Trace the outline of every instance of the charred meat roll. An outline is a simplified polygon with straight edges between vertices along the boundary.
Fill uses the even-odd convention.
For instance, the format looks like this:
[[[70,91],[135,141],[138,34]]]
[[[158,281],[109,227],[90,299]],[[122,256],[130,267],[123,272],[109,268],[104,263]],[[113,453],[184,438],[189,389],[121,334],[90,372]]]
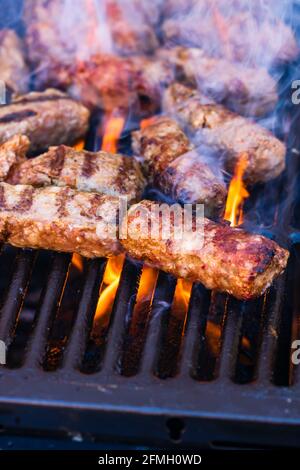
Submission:
[[[201,160],[201,157],[196,150],[191,150],[192,147],[187,137],[175,121],[167,117],[161,117],[151,118],[149,124],[141,130],[133,133],[133,139],[132,143],[135,154],[143,156],[150,178],[161,192],[182,203],[201,203],[205,205],[205,215],[210,216],[219,215],[224,206],[226,198],[226,188],[221,176],[216,175],[208,165]]]
[[[217,104],[203,104],[203,97],[196,91],[179,84],[173,84],[166,90],[164,98],[164,110],[178,118],[181,124],[193,134],[196,134],[196,140],[198,144],[204,144],[225,157],[225,166],[228,171],[233,171],[241,154],[247,154],[247,168],[245,174],[245,181],[249,183],[265,182],[274,178],[281,174],[285,167],[285,160],[286,150],[285,145],[268,130],[252,121],[234,113]]]
[[[14,166],[26,160],[26,154],[30,146],[30,141],[26,136],[20,135],[16,135],[0,146],[0,181],[6,180]]]
[[[13,30],[8,29],[0,30],[0,62],[1,66],[0,75],[0,80],[5,83],[9,90],[15,93],[25,93],[28,91],[29,71],[25,58],[25,53],[22,41]]]
[[[88,129],[89,117],[89,111],[82,105],[65,94],[57,90],[49,89],[44,92],[32,92],[16,98],[8,105],[0,107],[0,143],[5,142],[13,136],[19,134],[25,134],[31,141],[30,151],[36,151],[45,149],[52,145],[66,144],[70,144],[74,143],[85,135]]]
[[[204,51],[198,48],[187,48],[179,46],[171,49],[160,49],[157,55],[169,61],[175,69],[178,79],[183,80],[187,83],[198,88],[204,94],[212,98],[215,102],[220,103],[232,110],[243,115],[262,116],[273,110],[278,100],[277,87],[276,82],[266,70],[262,68],[252,68],[231,62],[227,60],[208,56]]]
[[[161,213],[157,212],[157,203],[145,200],[138,204],[131,207],[129,211],[121,242],[128,254],[135,258],[179,277],[202,283],[206,288],[228,293],[241,300],[249,300],[264,293],[274,280],[285,268],[288,260],[288,252],[279,246],[275,242],[260,235],[251,234],[237,228],[233,228],[204,219],[204,238],[202,243],[198,243],[197,238],[194,231],[185,231],[180,238],[173,237],[168,238],[153,236],[151,231],[153,222],[152,213],[158,214],[158,219],[159,232],[155,230],[154,234],[161,233],[163,221]],[[171,233],[178,233],[177,219],[170,218],[173,225]]]
[[[74,252],[90,258],[97,257],[108,257],[119,253],[121,248],[117,238],[117,217],[119,205],[118,198],[106,195],[76,191],[69,188],[54,187],[40,188],[35,188],[25,185],[11,185],[4,183],[0,183],[0,232],[1,240],[17,247],[39,248],[65,252]]]
[[[72,148],[63,145],[50,148],[49,151],[42,155],[22,162],[14,167],[6,181],[11,184],[26,184],[36,186],[47,186],[51,185],[62,186],[67,186],[80,191],[96,192],[118,196],[126,196],[129,203],[136,202],[140,199],[145,186],[145,180],[141,171],[139,163],[133,158],[124,156],[119,154],[112,154],[103,151],[97,152],[79,151]]]

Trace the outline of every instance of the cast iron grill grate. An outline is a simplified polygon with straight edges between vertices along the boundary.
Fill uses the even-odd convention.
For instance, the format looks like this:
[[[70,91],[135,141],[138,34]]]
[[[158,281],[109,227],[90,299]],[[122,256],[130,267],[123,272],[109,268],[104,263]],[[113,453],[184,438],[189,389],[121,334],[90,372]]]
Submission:
[[[291,364],[292,342],[300,337],[300,294],[297,285],[300,280],[300,240],[296,214],[299,198],[298,177],[292,179],[293,195],[283,207],[280,198],[280,190],[290,184],[288,173],[271,188],[265,187],[260,189],[267,198],[265,205],[272,207],[262,231],[283,241],[291,247],[291,256],[287,272],[281,276],[261,299],[244,303],[222,294],[208,292],[200,285],[193,285],[188,309],[178,309],[175,303],[178,280],[160,271],[151,284],[152,293],[139,310],[135,310],[144,270],[143,266],[126,258],[108,321],[96,336],[92,335],[94,318],[107,260],[83,260],[82,270],[78,270],[72,261],[72,255],[3,247],[0,259],[0,337],[7,345],[7,365],[0,370],[0,405],[3,426],[34,429],[41,427],[42,418],[46,430],[63,429],[92,435],[118,438],[151,440],[155,433],[159,442],[168,441],[174,430],[168,423],[174,423],[181,431],[176,439],[188,444],[228,441],[273,444],[299,445],[300,407],[300,383],[299,368]],[[299,165],[292,147],[297,148],[296,119],[289,155],[289,172],[293,175],[299,174]],[[95,120],[86,144],[89,149],[99,148]],[[282,225],[287,223],[286,212],[293,228],[282,234]],[[264,209],[254,202],[255,212],[259,220]],[[128,148],[128,133],[119,144]],[[279,221],[270,229],[269,219]],[[251,220],[246,221],[251,229]]]

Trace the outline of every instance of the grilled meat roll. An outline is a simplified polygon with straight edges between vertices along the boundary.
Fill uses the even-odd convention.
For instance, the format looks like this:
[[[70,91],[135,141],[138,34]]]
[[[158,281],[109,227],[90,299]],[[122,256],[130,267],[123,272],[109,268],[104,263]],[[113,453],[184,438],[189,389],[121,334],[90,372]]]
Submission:
[[[178,78],[199,89],[204,94],[212,98],[215,102],[220,103],[232,110],[243,115],[262,116],[273,110],[278,100],[277,87],[276,82],[266,70],[262,68],[252,68],[231,62],[227,60],[208,56],[204,51],[198,48],[187,48],[178,46],[170,49],[159,49],[158,56],[167,60],[175,67]]]
[[[26,184],[36,186],[47,186],[51,185],[62,186],[67,186],[80,191],[96,192],[118,196],[127,196],[129,203],[136,202],[140,199],[145,186],[145,180],[141,171],[139,163],[133,158],[124,156],[119,154],[112,154],[103,151],[97,152],[79,151],[72,148],[63,145],[50,148],[49,151],[42,155],[28,160],[17,165],[12,169],[9,176],[6,181],[11,184]]]
[[[152,52],[159,45],[154,28],[159,16],[158,7],[153,0],[147,9],[142,1],[130,0],[119,2],[112,0],[94,0],[85,3],[82,9],[82,2],[74,2],[62,0],[49,0],[45,1],[25,0],[24,19],[26,27],[26,41],[30,63],[36,71],[36,85],[40,90],[48,86],[63,86],[70,85],[73,79],[72,70],[72,64],[83,61],[88,63],[93,55],[110,52],[117,55],[147,54]]]
[[[200,156],[196,151],[192,151],[180,156],[173,160],[159,176],[155,180],[157,188],[163,193],[169,196],[172,200],[177,201],[182,204],[191,203],[204,204],[204,208],[206,217],[213,218],[221,215],[225,206],[227,191],[226,187],[222,179],[221,175],[217,176],[210,167],[202,161]]]
[[[137,155],[143,156],[151,177],[158,175],[167,168],[168,165],[178,157],[189,151],[191,147],[189,140],[185,134],[180,128],[176,121],[168,117],[162,116],[161,117],[151,118],[149,124],[142,129],[132,133],[132,148]]]
[[[11,91],[15,93],[25,93],[28,91],[29,71],[25,59],[25,54],[22,42],[21,40],[13,30],[7,29],[0,30],[0,62],[1,66],[0,73],[0,78]]]
[[[121,248],[117,238],[117,218],[119,203],[118,198],[110,196],[76,191],[69,188],[54,187],[40,188],[35,188],[25,185],[11,185],[4,183],[0,183],[0,236],[2,241],[17,247],[38,248],[67,252],[74,252],[90,258],[97,257],[108,257],[119,253]]]
[[[202,246],[195,242],[196,238],[194,231],[184,232],[182,238],[167,238],[151,236],[151,232],[147,232],[147,228],[152,228],[153,219],[147,219],[147,215],[157,210],[157,203],[145,200],[131,207],[128,214],[126,229],[122,228],[123,233],[121,242],[127,253],[134,258],[145,262],[176,276],[203,283],[206,288],[228,293],[241,300],[249,300],[264,293],[274,280],[285,268],[288,260],[288,252],[279,246],[275,242],[260,235],[251,234],[237,228],[233,228],[204,219],[204,240]],[[160,215],[158,223],[160,231],[162,230],[162,216]],[[173,233],[178,232],[176,225],[172,225]],[[128,237],[123,237],[126,232]]]
[[[27,152],[29,148],[30,144],[29,140],[26,136],[20,135],[16,135],[0,146],[0,181],[6,180],[14,166],[21,162],[25,161]]]
[[[294,60],[299,53],[299,48],[295,37],[291,28],[275,15],[271,18],[271,6],[265,16],[261,14],[256,16],[252,11],[242,11],[236,12],[235,5],[232,10],[224,0],[222,13],[213,6],[209,9],[206,1],[185,14],[166,19],[162,25],[162,31],[165,44],[173,46],[180,45],[191,47],[200,47],[208,54],[234,62],[238,62],[256,67],[261,66],[268,68],[276,65]]]
[[[24,134],[28,136],[31,142],[30,151],[36,151],[45,149],[52,145],[58,145],[63,143],[70,144],[74,143],[85,135],[88,129],[89,117],[89,111],[81,104],[73,100],[67,95],[57,90],[49,89],[44,92],[32,92],[16,98],[8,105],[0,107],[0,144],[6,141],[16,134]]]
[[[248,119],[236,114],[217,104],[203,104],[203,99],[197,91],[176,83],[166,90],[164,98],[164,110],[177,117],[182,125],[192,133],[196,134],[196,140],[198,144],[205,144],[225,157],[225,166],[228,171],[233,171],[241,154],[247,154],[248,165],[245,174],[245,181],[249,183],[265,182],[274,178],[281,174],[285,167],[285,159],[286,149],[284,144],[273,135],[270,131]]]
[[[137,56],[124,58],[109,54],[101,54],[99,53],[92,56],[87,60],[76,63],[71,67],[70,72],[72,80],[67,88],[70,95],[78,99],[91,109],[96,108],[100,108],[108,112],[118,109],[124,110],[126,113],[134,111],[135,114],[148,116],[156,112],[160,106],[163,87],[171,83],[174,79],[173,67],[165,60],[157,58],[151,58],[143,56]]]
[[[226,188],[222,179],[214,174],[210,167],[201,160],[201,156],[194,150],[191,151],[191,145],[187,137],[175,121],[167,117],[162,117],[151,118],[150,123],[143,129],[132,134],[132,144],[135,154],[143,156],[150,175],[150,180],[154,181],[155,186],[159,188],[161,192],[182,203],[201,203],[205,205],[205,215],[210,216],[219,215],[225,205],[226,195]]]

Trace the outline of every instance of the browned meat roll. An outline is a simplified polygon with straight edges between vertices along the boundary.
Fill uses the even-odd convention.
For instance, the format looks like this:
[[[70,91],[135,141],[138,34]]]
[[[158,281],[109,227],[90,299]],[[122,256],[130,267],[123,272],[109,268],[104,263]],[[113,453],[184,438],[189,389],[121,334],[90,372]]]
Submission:
[[[151,177],[158,175],[167,168],[168,165],[178,157],[189,151],[192,148],[188,138],[180,128],[176,121],[168,117],[162,116],[149,119],[150,120],[143,129],[132,133],[132,148],[137,155],[143,156]]]
[[[145,1],[127,0],[121,2],[114,0],[92,0],[84,3],[61,0],[50,0],[44,1],[26,0],[24,7],[24,20],[26,27],[26,41],[29,59],[32,66],[36,71],[36,85],[40,90],[46,86],[69,85],[72,81],[73,77],[69,70],[72,65],[81,61],[89,61],[93,55],[106,53],[122,55],[143,54],[152,53],[158,45],[155,29],[155,25],[159,19],[159,10],[155,0],[146,6]]]
[[[127,229],[121,229],[128,235],[120,241],[128,254],[135,258],[179,277],[202,283],[206,288],[228,293],[239,299],[246,300],[259,296],[270,286],[275,278],[286,268],[289,253],[274,242],[260,235],[251,234],[237,228],[232,228],[227,225],[218,224],[207,219],[204,220],[204,239],[203,246],[198,246],[195,242],[195,232],[185,232],[180,239],[157,237],[151,236],[151,232],[146,231],[150,228],[153,220],[149,215],[149,223],[144,223],[146,216],[157,210],[157,203],[145,200],[130,208],[127,220]],[[162,219],[160,215],[158,227],[162,230]],[[176,225],[172,225],[173,233],[177,232]]]
[[[29,148],[30,144],[29,140],[26,136],[20,135],[16,135],[0,146],[0,181],[4,180],[9,176],[10,172],[14,166],[21,162],[25,161],[27,152]]]
[[[50,148],[48,152],[42,155],[20,163],[19,165],[15,165],[6,181],[11,184],[26,184],[36,186],[46,186],[50,185],[67,186],[80,191],[96,192],[118,196],[127,196],[129,202],[136,202],[140,199],[145,186],[145,180],[141,171],[139,163],[133,158],[118,154],[113,154],[103,151],[97,152],[79,151],[72,148],[61,145],[62,146]]]
[[[132,143],[135,154],[143,156],[151,178],[154,182],[155,186],[159,188],[161,192],[182,203],[200,203],[205,204],[205,212],[207,216],[212,216],[219,215],[224,206],[226,197],[226,188],[224,183],[220,177],[213,173],[209,166],[202,161],[200,156],[195,150],[191,151],[191,145],[187,137],[175,121],[167,117],[162,116],[151,119],[149,125],[139,131],[134,132]]]
[[[0,80],[3,81],[10,91],[17,93],[24,93],[28,91],[29,73],[25,58],[25,51],[21,40],[13,30],[7,29],[0,30],[0,62],[1,66],[0,73]]]
[[[0,143],[5,142],[13,136],[19,134],[24,134],[29,137],[31,142],[30,151],[36,151],[45,149],[52,145],[67,144],[75,143],[79,139],[85,136],[88,128],[89,118],[89,111],[81,104],[73,100],[67,95],[57,90],[49,89],[44,92],[32,92],[16,98],[8,105],[0,107]]]
[[[54,187],[40,188],[35,188],[25,185],[11,185],[4,183],[0,183],[0,236],[2,241],[17,247],[39,248],[67,252],[75,252],[87,257],[108,257],[119,253],[121,248],[117,238],[116,222],[119,205],[118,198],[106,195],[75,191],[69,188]]]
[[[169,45],[182,45],[202,48],[207,54],[225,58],[229,61],[252,65],[256,67],[260,65],[268,68],[279,63],[293,61],[299,53],[299,48],[292,29],[275,15],[281,11],[274,12],[276,8],[273,4],[274,14],[271,6],[260,14],[256,14],[255,9],[249,11],[250,2],[244,2],[245,11],[236,11],[236,5],[232,3],[233,7],[223,0],[223,7],[218,0],[218,5],[210,5],[206,2],[198,3],[193,10],[172,18],[167,18],[162,25],[162,30],[165,43]],[[284,12],[284,5],[281,10]]]
[[[227,170],[232,172],[241,154],[247,154],[247,168],[245,174],[245,181],[249,183],[265,182],[274,178],[281,174],[285,167],[285,159],[286,149],[284,144],[265,128],[247,119],[228,110],[220,105],[203,103],[203,97],[196,91],[177,83],[172,85],[166,90],[164,98],[164,109],[179,120],[182,125],[196,135],[197,144],[204,144],[222,155],[225,155],[225,165]]]
[[[212,57],[199,48],[187,48],[178,46],[170,49],[159,49],[158,56],[167,60],[175,67],[176,73],[178,78],[199,89],[204,94],[212,98],[215,102],[220,103],[232,110],[241,114],[251,116],[261,116],[266,114],[273,110],[278,100],[277,88],[277,84],[273,77],[263,68],[254,68],[231,62],[225,59]]]
[[[70,75],[72,79],[66,88],[71,95],[81,101],[90,108],[100,108],[108,112],[111,112],[116,109],[123,110],[126,115],[129,111],[136,114],[145,116],[153,114],[158,110],[161,102],[162,92],[163,88],[174,80],[173,67],[165,60],[157,58],[151,58],[143,56],[127,57],[128,58],[120,57],[110,54],[102,54],[98,53],[85,60],[73,64],[70,68]]]

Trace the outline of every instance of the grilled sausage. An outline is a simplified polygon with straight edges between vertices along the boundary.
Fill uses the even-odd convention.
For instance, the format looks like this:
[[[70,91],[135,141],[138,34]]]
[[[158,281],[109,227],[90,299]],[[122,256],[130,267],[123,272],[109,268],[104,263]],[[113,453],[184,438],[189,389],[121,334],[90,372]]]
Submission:
[[[220,103],[232,110],[238,113],[249,116],[262,116],[273,110],[278,100],[277,87],[277,83],[265,69],[259,68],[253,68],[231,62],[227,60],[208,56],[202,49],[196,48],[187,48],[178,46],[170,49],[159,49],[158,56],[168,61],[175,67],[178,78],[193,86],[197,87],[204,94],[212,98],[215,102]]]
[[[227,193],[226,187],[222,180],[221,176],[216,175],[210,167],[202,161],[199,154],[194,150],[178,157],[170,163],[167,167],[156,179],[156,187],[163,193],[171,197],[172,200],[177,201],[182,204],[191,203],[189,204],[199,203],[204,204],[204,208],[206,217],[213,218],[222,214],[225,204]]]
[[[174,79],[173,69],[167,61],[161,59],[142,56],[126,57],[121,57],[111,54],[103,54],[98,53],[81,62],[75,62],[71,68],[72,82],[68,88],[68,93],[81,101],[90,108],[100,108],[110,113],[117,108],[123,110],[126,114],[129,111],[139,115],[150,115],[155,113],[160,106],[162,90],[165,84],[171,83]]]
[[[52,187],[42,188],[34,188],[30,186],[20,185],[15,186],[0,182],[0,230],[1,240],[17,247],[39,248],[67,252],[75,252],[87,257],[108,257],[119,253],[121,248],[117,238],[117,216],[119,204],[118,198],[110,196],[76,191],[69,188]]]
[[[11,184],[26,184],[36,186],[47,186],[52,185],[63,186],[67,186],[80,191],[96,192],[118,196],[127,196],[129,203],[136,202],[140,199],[145,186],[145,180],[140,168],[139,164],[134,158],[128,157],[118,154],[112,154],[103,151],[99,152],[78,151],[67,146],[61,145],[62,146],[50,148],[48,152],[35,158],[30,159],[15,166],[6,181]]]
[[[6,180],[14,166],[21,162],[25,161],[27,152],[29,148],[30,144],[29,140],[26,136],[20,135],[16,135],[0,146],[0,181]]]
[[[149,170],[150,176],[153,176],[160,173],[166,169],[168,165],[178,157],[189,151],[191,149],[191,145],[187,137],[175,121],[167,117],[161,116],[150,120],[149,124],[143,130],[132,132],[132,148],[137,155],[142,155]]]
[[[247,153],[248,165],[245,174],[245,181],[248,183],[265,182],[274,178],[281,174],[285,167],[285,158],[286,150],[285,145],[266,129],[250,120],[229,111],[220,105],[212,104],[203,104],[203,99],[197,91],[176,83],[166,90],[164,98],[164,110],[177,117],[182,125],[189,130],[192,134],[196,134],[196,140],[198,144],[204,144],[222,155],[225,155],[225,165],[227,170],[232,172],[236,165],[237,161],[242,153]]]
[[[29,74],[29,70],[26,64],[24,48],[21,40],[13,30],[9,29],[4,29],[0,31],[0,62],[1,66],[0,73],[0,78],[11,91],[15,93],[26,93],[28,90]]]
[[[85,135],[88,129],[89,115],[89,111],[81,104],[73,100],[67,95],[57,90],[48,89],[44,92],[32,92],[14,99],[10,105],[0,107],[0,144],[6,141],[16,134],[24,134],[28,136],[31,142],[30,151],[36,151],[45,149],[52,145],[58,145],[64,143],[72,144]]]
[[[273,281],[285,268],[288,260],[288,252],[279,246],[275,242],[260,235],[251,234],[237,228],[233,228],[204,219],[204,237],[203,246],[199,245],[194,231],[185,231],[181,238],[167,238],[151,236],[147,229],[152,228],[152,222],[151,215],[147,220],[147,215],[157,210],[157,203],[145,200],[140,203],[131,207],[128,213],[127,227],[122,227],[122,238],[121,242],[127,253],[134,258],[145,262],[176,276],[203,283],[206,288],[228,293],[239,299],[246,300],[260,296],[271,285]],[[161,234],[162,226],[162,217],[160,213],[158,224]],[[173,233],[179,232],[176,228],[176,222],[172,221]]]
[[[243,2],[246,7],[246,11],[236,12],[236,6],[231,10],[228,1],[223,0],[223,11],[221,15],[217,14],[215,8],[211,8],[204,2],[185,15],[180,15],[176,17],[166,19],[162,25],[162,32],[165,43],[169,45],[182,45],[202,48],[208,54],[234,62],[238,62],[256,67],[262,66],[267,68],[296,59],[300,51],[292,29],[279,18],[272,17],[271,7],[275,10],[276,6],[269,7],[269,14],[267,9],[256,16],[253,12],[258,10],[249,8],[250,2]]]
[[[205,212],[207,216],[212,216],[219,215],[224,206],[226,197],[226,188],[221,178],[215,175],[207,164],[205,164],[195,150],[191,151],[191,145],[187,137],[175,121],[167,117],[161,117],[152,118],[150,124],[143,129],[132,134],[133,139],[132,142],[133,148],[137,155],[143,155],[150,174],[150,178],[154,181],[155,186],[159,188],[161,192],[182,203],[200,203],[205,204]]]

